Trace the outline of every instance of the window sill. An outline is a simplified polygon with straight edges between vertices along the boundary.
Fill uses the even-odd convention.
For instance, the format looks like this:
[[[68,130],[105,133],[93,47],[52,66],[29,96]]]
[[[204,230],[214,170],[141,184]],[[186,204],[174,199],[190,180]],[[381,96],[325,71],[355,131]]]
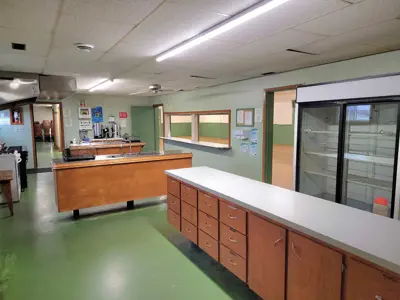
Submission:
[[[183,143],[200,146],[217,149],[223,150],[227,150],[231,149],[231,146],[223,144],[209,142],[193,141],[185,139],[169,137],[161,137],[161,139],[177,142]]]

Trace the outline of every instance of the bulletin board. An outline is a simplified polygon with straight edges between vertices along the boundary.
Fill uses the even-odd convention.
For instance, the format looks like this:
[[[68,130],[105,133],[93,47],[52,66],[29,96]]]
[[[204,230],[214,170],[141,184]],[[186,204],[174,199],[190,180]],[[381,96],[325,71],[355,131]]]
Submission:
[[[239,127],[254,127],[254,108],[241,108],[236,110],[236,126]]]

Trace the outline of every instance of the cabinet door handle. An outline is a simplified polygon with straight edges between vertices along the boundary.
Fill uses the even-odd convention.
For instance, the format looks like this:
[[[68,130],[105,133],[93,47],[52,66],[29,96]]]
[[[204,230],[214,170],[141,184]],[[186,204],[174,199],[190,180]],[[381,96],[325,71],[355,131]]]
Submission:
[[[277,240],[273,242],[275,243],[273,243],[274,245],[275,246],[285,238],[282,237]]]
[[[375,296],[375,300],[383,300],[383,298],[381,296],[377,295]]]
[[[300,255],[296,252],[295,245],[293,241],[292,243],[292,250],[294,254],[295,254],[298,259],[301,259]]]
[[[227,207],[233,210],[237,210],[237,208],[233,206],[230,205]]]
[[[228,262],[233,265],[236,266],[236,263],[230,259],[228,259]]]
[[[186,230],[185,228],[186,232],[190,232],[189,233],[191,232],[190,229],[186,228]]]
[[[205,197],[210,198],[212,197],[206,194],[203,194],[205,195]]]
[[[208,248],[211,248],[211,243],[210,245],[207,241],[205,244]]]
[[[176,181],[172,180],[170,181],[173,183],[178,183]]]
[[[206,228],[207,227],[211,227],[211,225],[207,223],[205,223]]]
[[[238,241],[234,239],[231,238],[233,237],[229,237],[229,241],[235,243]]]
[[[176,204],[176,202],[175,201],[171,201],[171,204]]]
[[[211,208],[212,205],[206,202],[206,206],[209,208]]]
[[[237,217],[233,216],[230,214],[228,214],[228,217],[231,219],[237,219]]]
[[[172,221],[175,221],[177,219],[174,217],[172,217]]]

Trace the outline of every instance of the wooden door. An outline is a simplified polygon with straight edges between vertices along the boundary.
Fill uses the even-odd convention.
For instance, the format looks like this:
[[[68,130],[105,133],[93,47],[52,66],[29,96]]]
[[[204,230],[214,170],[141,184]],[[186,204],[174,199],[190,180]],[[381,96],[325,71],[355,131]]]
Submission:
[[[394,277],[357,261],[349,258],[346,272],[345,289],[345,300],[362,300],[366,299],[381,300],[400,300],[400,279]]]
[[[249,214],[248,229],[248,281],[249,287],[264,299],[284,300],[285,292],[285,266],[286,244],[286,231],[283,227],[278,226],[252,214]]]
[[[341,300],[342,267],[342,254],[302,236],[289,231],[288,252],[287,300]]]
[[[141,142],[145,142],[146,144],[143,149],[144,152],[149,151],[155,151],[156,148],[155,143],[155,119],[154,110],[153,106],[132,106],[131,109],[132,136],[139,138]]]

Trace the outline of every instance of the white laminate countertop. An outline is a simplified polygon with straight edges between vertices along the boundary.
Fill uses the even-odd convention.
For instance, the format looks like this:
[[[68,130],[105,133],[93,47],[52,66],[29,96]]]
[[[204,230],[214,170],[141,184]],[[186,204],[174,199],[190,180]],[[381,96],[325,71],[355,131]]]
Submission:
[[[249,210],[301,232],[333,246],[360,257],[400,275],[400,221],[380,216],[367,212],[296,192],[207,167],[194,167],[190,168],[164,171],[166,174],[176,179],[239,205]]]

